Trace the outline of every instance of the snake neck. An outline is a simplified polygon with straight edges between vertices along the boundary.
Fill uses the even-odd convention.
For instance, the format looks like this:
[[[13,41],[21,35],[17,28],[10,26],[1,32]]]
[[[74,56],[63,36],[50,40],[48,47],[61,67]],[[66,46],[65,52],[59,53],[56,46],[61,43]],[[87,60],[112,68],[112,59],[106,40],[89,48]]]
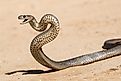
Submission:
[[[34,30],[35,29],[36,31],[40,31],[41,32],[41,31],[46,29],[48,24],[51,24],[50,28],[48,30],[44,31],[38,35],[33,39],[30,46],[30,50],[33,56],[38,62],[47,67],[51,68],[54,66],[50,65],[55,62],[53,61],[48,57],[46,56],[42,50],[42,46],[50,42],[56,38],[59,32],[59,24],[58,19],[54,16],[50,14],[45,14],[47,15],[44,15],[41,19],[39,23],[38,24],[35,18],[30,22],[30,24]]]
[[[58,20],[54,15],[50,14],[45,14],[47,15],[44,15],[41,19],[39,23],[37,22],[35,18],[32,18],[34,19],[30,22],[29,22],[32,28],[36,30],[36,31],[43,32],[41,33],[34,38],[31,44],[31,46],[33,46],[37,48],[39,48],[43,46],[45,44],[54,40],[57,36],[59,32],[60,27],[59,26],[59,21]],[[50,28],[48,30],[44,31],[47,27],[48,24],[51,24]]]
[[[47,24],[42,21],[44,20],[42,20],[38,23],[36,19],[35,18],[34,16],[33,18],[29,23],[31,27],[35,30],[40,32],[44,31],[47,27]]]

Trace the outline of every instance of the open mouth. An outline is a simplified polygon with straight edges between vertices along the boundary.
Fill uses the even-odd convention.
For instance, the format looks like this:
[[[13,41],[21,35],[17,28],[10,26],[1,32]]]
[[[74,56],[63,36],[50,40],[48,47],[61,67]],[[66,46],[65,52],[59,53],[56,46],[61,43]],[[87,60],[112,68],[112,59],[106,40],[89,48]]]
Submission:
[[[24,21],[24,23],[28,21],[28,19],[24,19],[23,23]]]
[[[27,23],[28,19],[23,19],[25,20],[21,19],[22,20],[24,20],[19,24],[24,24],[28,23],[28,21]]]

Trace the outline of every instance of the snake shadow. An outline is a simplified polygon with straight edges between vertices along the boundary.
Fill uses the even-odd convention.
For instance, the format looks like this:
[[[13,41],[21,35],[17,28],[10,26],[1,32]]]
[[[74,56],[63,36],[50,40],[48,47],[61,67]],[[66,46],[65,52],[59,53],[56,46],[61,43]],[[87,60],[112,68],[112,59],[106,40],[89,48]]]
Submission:
[[[17,73],[22,73],[22,75],[35,74],[42,74],[55,72],[58,70],[46,70],[48,71],[40,70],[15,70],[17,71],[13,71],[5,73],[5,75],[11,75]]]

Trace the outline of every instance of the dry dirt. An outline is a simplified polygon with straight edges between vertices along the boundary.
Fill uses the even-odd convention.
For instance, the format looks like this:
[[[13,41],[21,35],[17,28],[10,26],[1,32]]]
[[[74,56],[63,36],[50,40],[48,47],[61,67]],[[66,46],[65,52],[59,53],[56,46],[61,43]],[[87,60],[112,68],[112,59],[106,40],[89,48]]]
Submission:
[[[57,16],[60,21],[61,26],[61,30],[57,38],[52,42],[44,46],[44,50],[47,55],[51,58],[55,60],[62,60],[74,57],[93,52],[97,51],[102,50],[101,46],[102,46],[104,41],[108,39],[116,38],[120,38],[121,36],[121,0],[79,0],[75,1],[69,0],[1,0],[0,3],[0,44],[0,81],[121,81],[121,56],[119,56],[104,60],[87,65],[74,67],[59,71],[55,72],[53,72],[49,71],[49,69],[36,62],[34,58],[32,56],[30,52],[29,47],[30,43],[35,36],[40,33],[33,30],[28,24],[23,26],[19,24],[19,21],[17,20],[17,16],[21,14],[30,14],[34,15],[37,19],[39,21],[42,16],[43,15],[47,13],[51,13]],[[9,73],[9,75],[8,75],[4,73]]]

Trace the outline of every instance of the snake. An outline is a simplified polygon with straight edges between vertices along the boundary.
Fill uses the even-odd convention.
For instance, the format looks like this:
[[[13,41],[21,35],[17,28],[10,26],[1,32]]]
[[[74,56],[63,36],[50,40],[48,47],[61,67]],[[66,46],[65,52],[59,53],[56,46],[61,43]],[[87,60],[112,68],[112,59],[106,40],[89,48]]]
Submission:
[[[79,66],[80,66],[92,63],[98,61],[102,60],[119,55],[121,54],[121,39],[113,39],[105,41],[104,46],[102,46],[103,50],[87,54],[84,54],[80,56],[72,58],[65,60],[59,61],[55,61],[48,57],[43,51],[42,47],[46,44],[54,40],[57,36],[59,34],[60,26],[58,18],[55,15],[51,14],[46,14],[42,16],[39,22],[38,22],[34,16],[30,15],[26,15],[22,14],[24,15],[19,15],[18,18],[20,21],[23,21],[19,24],[25,24],[29,23],[32,28],[37,31],[41,33],[36,36],[35,37],[32,41],[30,45],[30,51],[32,55],[36,60],[38,62],[44,66],[49,68],[53,70],[60,70],[65,69],[70,67]]]

